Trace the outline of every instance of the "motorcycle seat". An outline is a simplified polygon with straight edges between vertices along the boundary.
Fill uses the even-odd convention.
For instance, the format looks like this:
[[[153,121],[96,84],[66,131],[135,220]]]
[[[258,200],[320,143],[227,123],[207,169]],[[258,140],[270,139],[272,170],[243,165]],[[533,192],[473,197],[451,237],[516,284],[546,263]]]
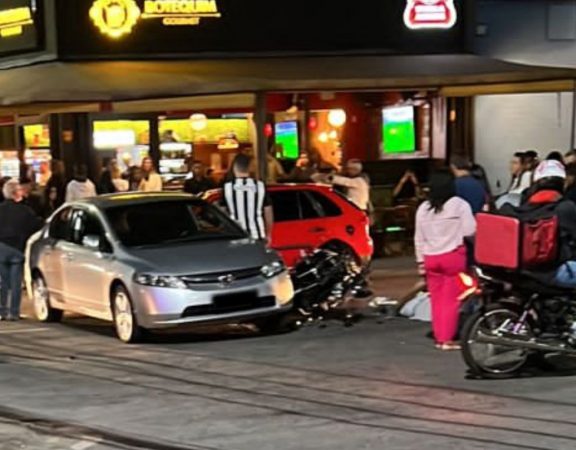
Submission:
[[[576,295],[576,288],[563,286],[549,282],[553,277],[550,272],[523,271],[489,268],[482,268],[483,272],[491,277],[506,283],[512,284],[516,289],[528,294],[532,293],[536,293],[547,296],[564,296],[568,295],[572,296]]]

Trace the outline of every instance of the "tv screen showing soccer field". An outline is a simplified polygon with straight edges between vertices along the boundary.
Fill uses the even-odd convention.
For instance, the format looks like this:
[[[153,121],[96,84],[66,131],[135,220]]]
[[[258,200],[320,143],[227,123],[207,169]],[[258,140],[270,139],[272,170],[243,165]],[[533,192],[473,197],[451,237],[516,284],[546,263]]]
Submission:
[[[394,155],[412,153],[416,152],[415,110],[413,106],[404,106],[400,107],[383,108],[383,151],[385,157]]]

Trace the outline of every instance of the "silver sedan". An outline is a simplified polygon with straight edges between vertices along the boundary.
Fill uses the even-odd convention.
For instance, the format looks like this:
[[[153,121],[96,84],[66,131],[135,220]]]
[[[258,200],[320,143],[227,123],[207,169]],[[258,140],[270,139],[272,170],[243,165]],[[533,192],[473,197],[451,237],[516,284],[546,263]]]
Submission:
[[[125,342],[138,341],[147,330],[174,327],[190,324],[253,322],[271,329],[292,306],[293,287],[288,273],[279,256],[261,243],[250,240],[238,226],[216,208],[190,196],[178,194],[143,194],[129,193],[95,198],[66,205],[54,214],[41,232],[34,236],[28,243],[26,268],[28,289],[34,303],[35,314],[40,321],[59,321],[66,311],[114,322],[118,337]]]

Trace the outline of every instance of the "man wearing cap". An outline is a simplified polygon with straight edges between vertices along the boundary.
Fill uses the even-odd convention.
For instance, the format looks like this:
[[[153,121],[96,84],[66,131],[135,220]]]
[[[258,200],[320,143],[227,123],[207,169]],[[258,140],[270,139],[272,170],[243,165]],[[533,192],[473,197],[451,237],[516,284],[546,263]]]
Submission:
[[[536,209],[552,203],[556,204],[553,212],[558,218],[560,242],[559,269],[552,274],[553,281],[564,286],[576,287],[576,204],[564,197],[564,188],[566,176],[565,166],[561,162],[554,160],[548,160],[540,163],[534,171],[534,185],[527,191],[521,209],[527,210]]]

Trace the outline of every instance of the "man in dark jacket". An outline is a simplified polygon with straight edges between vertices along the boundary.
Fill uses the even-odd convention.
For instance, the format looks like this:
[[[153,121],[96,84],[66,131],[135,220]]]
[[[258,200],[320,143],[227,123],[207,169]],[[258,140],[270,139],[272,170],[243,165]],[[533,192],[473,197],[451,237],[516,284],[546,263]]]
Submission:
[[[206,174],[206,169],[201,161],[193,161],[190,165],[190,177],[185,181],[183,190],[187,193],[197,195],[216,188],[215,184]]]
[[[23,197],[22,188],[17,180],[9,180],[3,187],[4,202],[0,204],[0,255],[0,320],[9,320],[14,321],[19,320],[21,299],[21,293],[23,273],[24,253],[27,241],[32,234],[41,228],[43,222],[29,207],[22,203]]]
[[[555,204],[553,212],[558,218],[560,247],[559,268],[552,273],[550,277],[551,281],[566,286],[576,286],[576,204],[564,197],[564,187],[566,176],[566,172],[562,163],[552,160],[541,162],[534,172],[534,185],[525,192],[524,201],[520,209],[529,211],[546,205]]]

